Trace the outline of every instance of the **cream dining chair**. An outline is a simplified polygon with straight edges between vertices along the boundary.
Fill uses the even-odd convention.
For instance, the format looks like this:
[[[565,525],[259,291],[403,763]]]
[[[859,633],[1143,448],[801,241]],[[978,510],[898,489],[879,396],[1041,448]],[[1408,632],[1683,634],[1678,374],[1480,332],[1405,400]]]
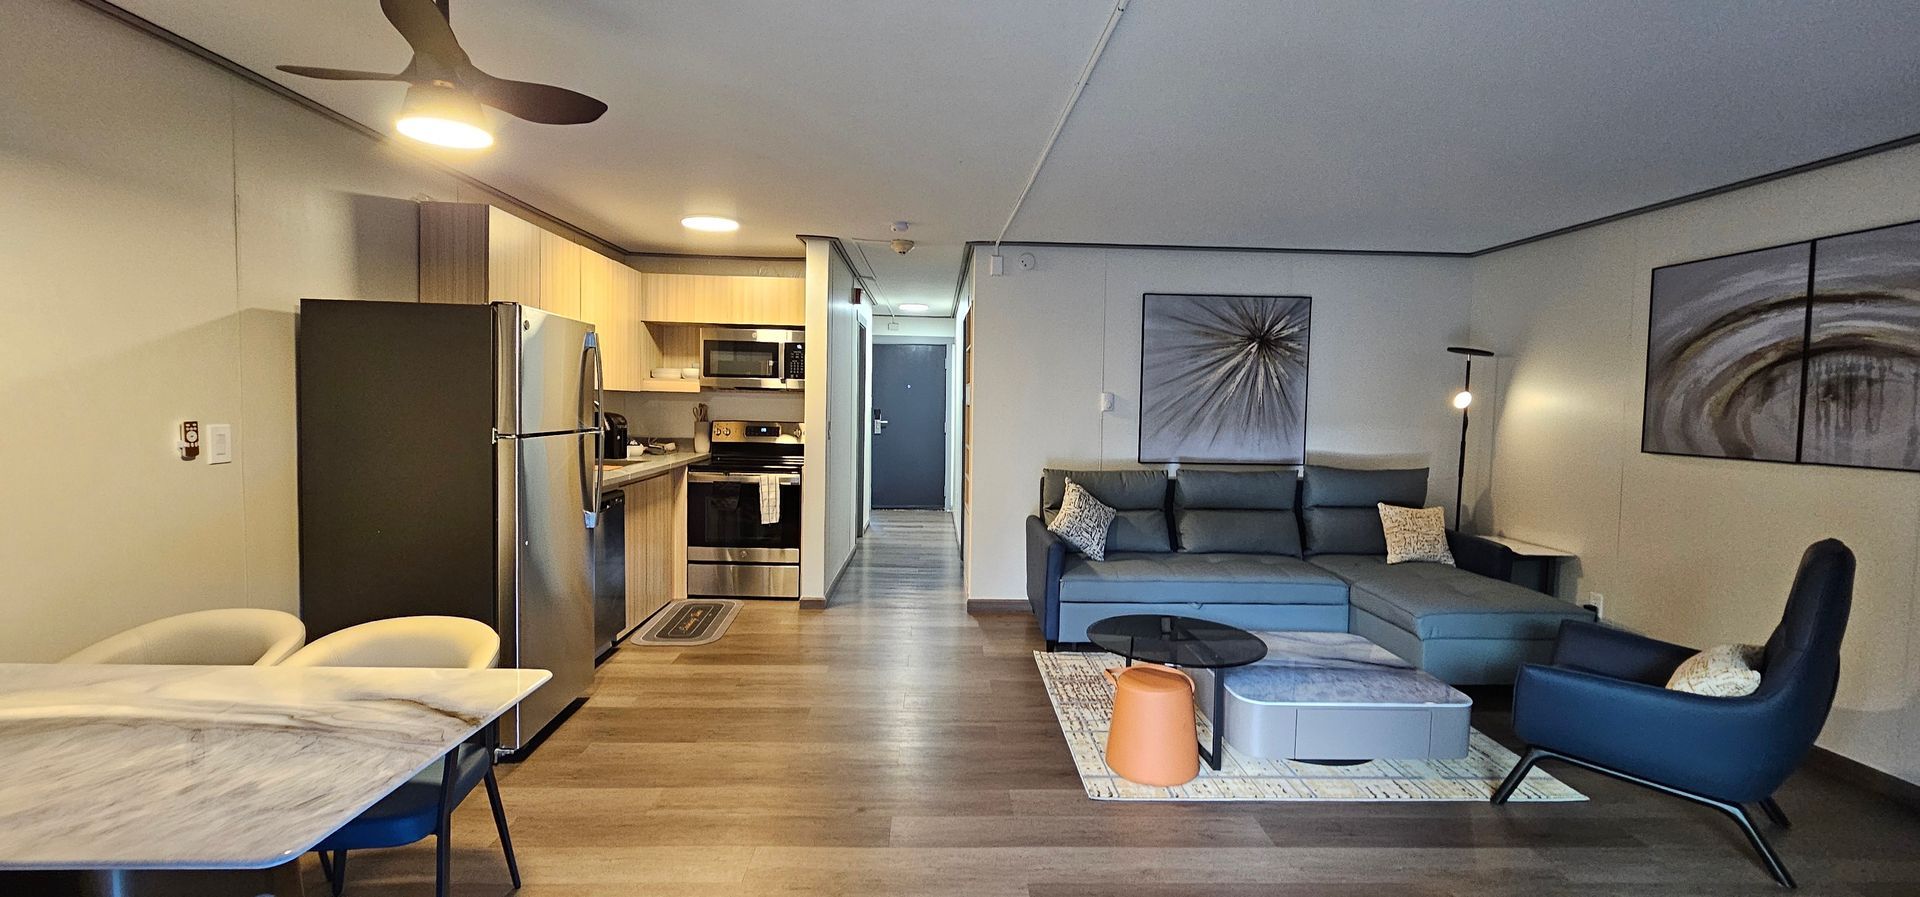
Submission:
[[[118,633],[66,657],[62,663],[93,664],[220,665],[277,665],[303,646],[307,631],[299,618],[281,611],[252,608],[226,608],[186,613],[157,620]]]
[[[450,881],[450,813],[477,786],[484,782],[514,889],[522,884],[493,767],[494,726],[486,726],[480,741],[463,743],[314,847],[335,897],[343,894],[348,850],[405,846],[434,834],[436,841],[436,896],[446,897]],[[440,616],[419,616],[378,620],[343,629],[319,639],[289,658],[284,665],[311,667],[399,667],[485,669],[496,665],[501,641],[493,628],[472,619]]]

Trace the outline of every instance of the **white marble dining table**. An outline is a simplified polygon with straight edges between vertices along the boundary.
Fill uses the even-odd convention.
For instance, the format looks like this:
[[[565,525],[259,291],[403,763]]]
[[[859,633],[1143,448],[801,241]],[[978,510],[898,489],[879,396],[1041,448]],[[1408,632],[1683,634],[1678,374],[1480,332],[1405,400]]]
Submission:
[[[250,870],[286,865],[536,690],[551,677],[547,670],[495,670],[0,664],[0,870]]]

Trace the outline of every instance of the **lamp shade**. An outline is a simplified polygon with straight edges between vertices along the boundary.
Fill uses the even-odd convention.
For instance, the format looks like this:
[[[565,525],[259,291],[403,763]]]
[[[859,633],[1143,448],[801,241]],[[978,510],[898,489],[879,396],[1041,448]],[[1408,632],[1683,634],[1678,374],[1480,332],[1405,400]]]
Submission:
[[[479,102],[473,96],[450,85],[432,84],[417,84],[409,87],[399,116],[396,121],[396,130],[409,138],[437,146],[459,149],[481,149],[492,145],[494,140]]]

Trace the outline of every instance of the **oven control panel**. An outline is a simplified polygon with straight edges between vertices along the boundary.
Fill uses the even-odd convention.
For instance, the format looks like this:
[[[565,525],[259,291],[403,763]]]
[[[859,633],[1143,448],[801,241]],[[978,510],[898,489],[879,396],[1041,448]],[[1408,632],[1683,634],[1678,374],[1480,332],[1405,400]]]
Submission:
[[[713,421],[710,426],[712,441],[716,443],[758,443],[799,444],[802,440],[802,425],[797,422],[759,421]]]

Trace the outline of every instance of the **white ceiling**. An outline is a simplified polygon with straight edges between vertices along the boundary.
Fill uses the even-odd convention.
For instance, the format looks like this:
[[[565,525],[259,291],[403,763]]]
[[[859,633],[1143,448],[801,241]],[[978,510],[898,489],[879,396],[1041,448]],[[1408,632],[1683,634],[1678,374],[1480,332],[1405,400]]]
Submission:
[[[1133,0],[1008,239],[1017,240],[1467,252],[1920,132],[1920,19],[1911,0],[1407,0]],[[923,301],[948,314],[964,241],[996,237],[1112,7],[1111,0],[846,0],[635,3],[628,0],[453,0],[453,25],[477,64],[497,75],[561,84],[606,100],[612,111],[591,126],[553,127],[503,120],[497,148],[478,156],[445,155],[455,166],[634,252],[798,256],[800,232],[859,240],[885,303]],[[118,0],[122,6],[367,124],[387,130],[403,86],[309,81],[271,71],[279,62],[396,71],[409,55],[372,0]],[[677,224],[690,213],[730,214],[744,223],[736,235],[695,235]],[[884,249],[897,219],[919,245],[905,258]]]

